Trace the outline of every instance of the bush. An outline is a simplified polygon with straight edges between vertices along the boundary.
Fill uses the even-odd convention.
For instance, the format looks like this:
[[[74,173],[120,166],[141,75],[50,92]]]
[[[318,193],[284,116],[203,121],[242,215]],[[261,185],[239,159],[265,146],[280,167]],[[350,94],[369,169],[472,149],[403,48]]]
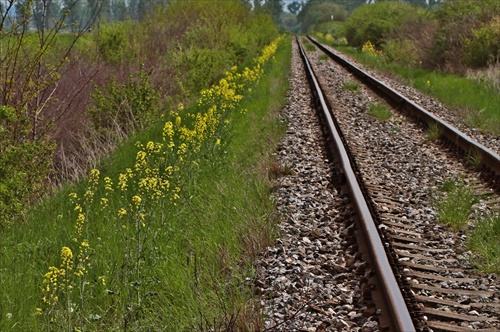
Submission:
[[[490,63],[500,59],[500,15],[493,18],[491,21],[479,28],[471,30],[471,37],[464,40],[465,45],[464,56],[464,62],[471,67],[476,68],[485,67]]]
[[[418,49],[414,43],[410,40],[403,40],[396,39],[392,40],[388,40],[383,46],[383,53],[387,60],[391,62],[395,62],[407,66],[414,66],[418,64]]]
[[[97,34],[95,35],[97,39],[96,43],[98,46],[99,52],[104,59],[109,62],[117,65],[127,59],[129,59],[134,55],[130,52],[129,45],[129,26],[130,23],[124,22],[120,22],[109,25],[104,25],[100,27]]]
[[[346,38],[351,46],[360,47],[368,41],[371,41],[379,49],[389,36],[395,32],[396,30],[407,22],[418,17],[426,15],[424,10],[414,7],[410,5],[398,2],[382,2],[374,4],[364,5],[355,10],[349,17],[344,26]]]
[[[128,81],[122,84],[115,81],[111,81],[99,89],[95,89],[91,96],[93,107],[89,109],[88,113],[93,121],[94,128],[102,134],[106,134],[110,131],[118,130],[129,134],[139,129],[143,129],[160,117],[160,104],[159,95],[150,78],[154,70],[147,72],[141,69],[138,74],[130,76]]]
[[[307,33],[313,30],[317,30],[317,26],[321,24],[333,21],[342,22],[346,20],[347,14],[346,9],[342,6],[326,1],[321,2],[317,1],[312,1],[305,5],[305,6],[299,14],[298,17],[301,23],[301,30],[306,33]]]
[[[452,72],[463,73],[466,71],[465,65],[471,65],[475,67],[486,66],[488,61],[492,57],[497,56],[498,50],[498,23],[497,19],[500,15],[500,2],[493,0],[486,0],[482,1],[447,1],[436,11],[436,16],[439,26],[432,46],[431,57],[433,66]]]
[[[51,158],[54,149],[54,145],[46,139],[41,138],[37,141],[26,140],[17,142],[13,141],[9,131],[22,125],[22,121],[16,117],[13,107],[0,106],[0,227],[17,218],[24,212],[27,206],[42,197],[48,190],[49,185],[48,181],[48,177],[51,172]]]

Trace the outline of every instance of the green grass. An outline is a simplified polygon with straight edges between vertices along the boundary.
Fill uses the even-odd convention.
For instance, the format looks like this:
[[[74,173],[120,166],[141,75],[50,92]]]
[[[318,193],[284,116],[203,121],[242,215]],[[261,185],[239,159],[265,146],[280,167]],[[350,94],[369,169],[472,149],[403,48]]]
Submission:
[[[437,217],[440,222],[450,226],[451,227],[456,230],[462,229],[466,227],[474,204],[478,203],[478,198],[472,190],[461,181],[456,181],[450,180],[445,182],[441,188],[442,191],[446,192],[446,197],[437,201]]]
[[[347,91],[351,91],[359,93],[360,92],[359,85],[357,82],[351,81],[347,81],[343,83],[343,89]]]
[[[479,82],[453,74],[442,73],[421,68],[410,68],[392,63],[388,63],[381,57],[373,57],[362,53],[351,47],[338,47],[339,50],[351,55],[357,60],[371,67],[383,72],[389,72],[400,76],[405,79],[405,83],[437,99],[461,116],[470,126],[480,128],[485,131],[490,132],[496,135],[500,135],[500,113],[497,106],[500,105],[500,92],[495,88],[493,83]]]
[[[435,123],[430,123],[426,131],[427,137],[430,141],[434,141],[438,140],[441,136],[441,133],[437,124]]]
[[[328,56],[325,54],[320,54],[318,57],[318,59],[324,61],[324,60],[328,60]]]
[[[251,305],[253,297],[247,278],[253,277],[252,260],[263,245],[271,242],[275,231],[274,205],[269,196],[272,184],[268,172],[272,163],[272,153],[285,130],[278,120],[277,112],[284,103],[290,64],[291,43],[287,41],[275,56],[275,64],[266,68],[267,73],[250,98],[240,106],[248,112],[233,114],[228,130],[221,134],[221,145],[207,145],[196,161],[180,171],[183,181],[182,197],[175,206],[165,203],[147,205],[147,218],[142,225],[139,219],[117,219],[115,213],[100,208],[98,197],[104,197],[103,188],[95,192],[95,201],[83,207],[87,217],[82,236],[74,242],[76,212],[67,195],[73,191],[83,196],[89,185],[86,180],[66,186],[28,213],[26,224],[10,225],[1,231],[0,242],[0,330],[6,331],[133,330],[140,329],[170,331],[226,330],[232,327],[256,330],[262,329],[261,314]],[[84,284],[75,284],[71,299],[61,298],[56,308],[42,303],[42,279],[50,266],[60,267],[60,254],[62,246],[72,246],[76,258],[78,244],[84,239],[90,243],[88,272]],[[134,142],[161,141],[163,122],[128,140],[99,166],[101,174],[115,179],[127,167],[133,167],[138,149]],[[121,195],[127,195],[116,191],[109,193],[109,204],[116,212],[120,207]]]
[[[488,273],[500,273],[500,213],[483,216],[476,220],[471,230],[468,226],[471,221],[472,208],[478,201],[480,197],[475,194],[469,187],[459,180],[448,180],[442,185],[440,189],[447,193],[446,197],[437,201],[436,205],[438,213],[437,217],[439,221],[447,225],[456,230],[461,230],[466,229],[466,234],[468,239],[467,246],[474,254],[472,261],[481,271]]]
[[[367,105],[367,110],[368,114],[379,119],[383,121],[387,120],[392,117],[392,113],[388,107],[387,105],[379,103],[371,103]]]
[[[305,36],[302,40],[304,46],[307,51],[312,51],[310,52],[316,51],[316,46],[311,43]]]
[[[475,225],[475,228],[468,237],[468,245],[470,249],[479,254],[479,257],[476,258],[476,263],[480,269],[488,273],[500,273],[500,214],[497,213],[495,216],[481,218]]]

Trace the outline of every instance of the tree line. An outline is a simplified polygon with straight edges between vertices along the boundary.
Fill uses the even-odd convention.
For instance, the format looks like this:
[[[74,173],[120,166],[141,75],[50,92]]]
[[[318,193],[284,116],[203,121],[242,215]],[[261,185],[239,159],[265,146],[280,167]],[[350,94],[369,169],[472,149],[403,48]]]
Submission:
[[[97,17],[97,22],[108,21],[123,21],[129,19],[142,20],[149,11],[157,5],[163,5],[168,4],[168,0],[4,0],[0,2],[0,13],[2,17],[2,28],[7,29],[17,27],[21,24],[26,28],[37,30],[41,30],[44,28],[53,28],[57,22],[63,20],[66,30],[77,31],[82,31],[90,21]]]

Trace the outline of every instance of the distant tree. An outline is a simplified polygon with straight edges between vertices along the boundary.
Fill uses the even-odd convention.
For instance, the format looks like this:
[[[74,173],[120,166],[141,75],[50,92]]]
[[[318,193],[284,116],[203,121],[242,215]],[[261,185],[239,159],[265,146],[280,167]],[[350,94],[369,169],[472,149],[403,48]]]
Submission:
[[[304,6],[298,15],[298,18],[301,24],[301,30],[304,32],[308,32],[309,29],[317,25],[331,20],[336,21],[345,21],[347,14],[346,8],[339,4],[340,1],[331,1],[325,0],[319,1],[311,0]]]
[[[149,5],[150,5],[148,0],[140,0],[138,1],[137,10],[137,17],[140,21],[141,20],[146,16],[148,9]]]
[[[128,15],[128,9],[125,0],[111,0],[111,4],[110,6],[111,12],[110,19],[113,21],[122,21],[126,19]]]
[[[81,28],[84,21],[84,14],[83,9],[82,2],[78,0],[63,0],[62,7],[62,12],[67,15],[65,22],[70,27],[72,32],[81,31]]]
[[[300,28],[297,16],[291,13],[283,13],[281,19],[282,25],[286,30],[291,32],[294,33],[298,33]]]
[[[297,15],[300,11],[304,3],[303,2],[299,3],[298,1],[293,1],[292,3],[288,4],[287,8],[291,14]]]
[[[60,17],[60,6],[58,0],[34,0],[33,13],[35,20],[35,25],[39,31],[43,30],[47,28],[53,28],[56,22]],[[27,4],[31,1],[28,1]]]
[[[414,6],[424,8],[426,9],[428,6],[427,0],[407,0],[407,2]]]
[[[275,23],[279,25],[281,24],[281,15],[283,12],[283,4],[282,0],[269,0],[261,7],[263,11],[271,16],[274,22]]]
[[[262,6],[263,0],[253,0],[253,6],[254,10],[259,10]]]
[[[130,0],[128,6],[128,14],[129,18],[133,19],[137,19],[137,14],[138,0]]]
[[[22,27],[23,30],[27,30],[29,26],[31,15],[32,17],[32,2],[28,0],[20,0],[15,3],[15,21],[18,27]],[[8,13],[8,10],[6,10],[6,13]]]

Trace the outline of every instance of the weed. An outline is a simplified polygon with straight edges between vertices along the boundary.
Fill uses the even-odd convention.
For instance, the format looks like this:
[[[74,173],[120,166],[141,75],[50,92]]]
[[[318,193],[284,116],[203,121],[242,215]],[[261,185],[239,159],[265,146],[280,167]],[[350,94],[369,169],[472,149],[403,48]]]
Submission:
[[[426,133],[427,134],[427,138],[431,141],[437,141],[441,136],[442,135],[437,123],[430,123],[428,126]]]
[[[498,214],[489,217],[481,218],[475,225],[474,229],[469,236],[468,244],[471,249],[479,254],[476,263],[484,272],[491,273],[500,273],[500,214]]]
[[[320,54],[318,58],[320,58],[318,59],[323,61],[325,60],[328,60],[328,56],[324,54]]]
[[[383,121],[387,120],[392,117],[392,113],[389,108],[385,104],[377,103],[371,103],[367,106],[367,110],[368,114],[379,119]]]
[[[96,170],[92,171],[88,180],[63,188],[49,201],[44,202],[29,212],[26,223],[7,228],[2,232],[2,247],[12,248],[0,251],[0,274],[0,318],[8,313],[14,317],[12,321],[0,320],[0,330],[10,330],[14,323],[20,330],[115,330],[126,326],[130,331],[145,326],[162,326],[161,330],[191,330],[203,322],[204,330],[216,330],[220,326],[234,326],[240,314],[259,316],[256,310],[243,309],[251,297],[245,280],[252,276],[250,256],[255,256],[261,248],[272,240],[274,227],[273,204],[269,197],[268,179],[257,178],[256,161],[275,140],[263,134],[265,125],[272,129],[278,129],[279,117],[261,121],[269,109],[279,109],[284,101],[287,71],[282,65],[279,69],[266,65],[274,59],[280,38],[263,49],[251,68],[231,68],[212,88],[203,90],[196,106],[186,109],[181,105],[170,113],[164,122],[138,133]],[[262,75],[270,68],[282,79],[278,83]],[[278,57],[285,63],[290,54],[282,52]],[[267,91],[258,84],[265,77]],[[253,95],[254,99],[243,104],[242,100]],[[255,317],[255,324],[259,325],[261,317]]]
[[[359,85],[357,82],[351,81],[347,81],[343,83],[343,89],[347,91],[360,92]]]
[[[455,229],[463,229],[467,224],[473,205],[478,202],[478,198],[475,194],[472,189],[471,189],[461,181],[457,182],[450,180],[444,183],[441,189],[447,193],[446,197],[437,201],[437,210],[438,212],[437,217],[439,221]]]
[[[316,47],[308,40],[310,39],[305,38],[301,39],[303,40],[303,44],[306,50],[309,51],[316,51]]]
[[[472,168],[476,170],[478,170],[481,168],[482,162],[482,155],[479,150],[475,149],[472,150],[467,152],[467,164]]]

